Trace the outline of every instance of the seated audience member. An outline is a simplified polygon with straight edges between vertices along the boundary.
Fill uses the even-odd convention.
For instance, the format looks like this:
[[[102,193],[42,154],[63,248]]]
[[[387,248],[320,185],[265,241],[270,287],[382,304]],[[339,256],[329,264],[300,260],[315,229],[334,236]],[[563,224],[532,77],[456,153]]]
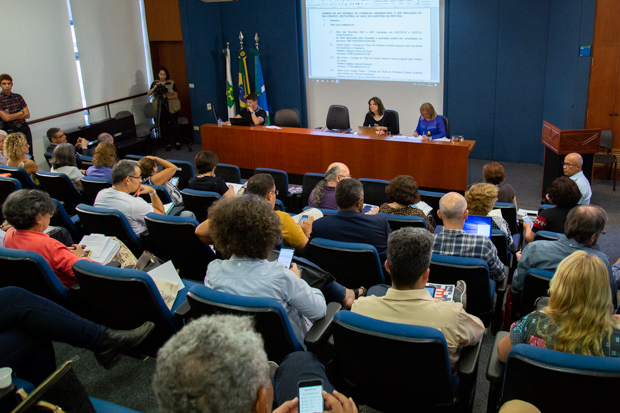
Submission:
[[[312,353],[300,351],[289,354],[277,369],[272,383],[270,379],[270,368],[265,351],[262,337],[254,330],[252,318],[229,315],[214,315],[202,317],[191,322],[175,335],[159,350],[153,384],[153,390],[162,413],[184,412],[189,413],[217,412],[260,413],[271,412],[273,402],[280,406],[273,413],[289,413],[298,412],[297,383],[307,380],[321,380],[323,384],[323,396],[326,408],[333,412],[354,413],[358,411],[353,400],[336,391],[326,376],[324,367]]]
[[[335,198],[335,188],[340,180],[352,178],[348,167],[342,163],[337,162],[329,165],[328,169],[325,174],[325,178],[317,183],[315,187],[310,193],[308,202],[311,207],[323,209],[337,210],[338,208]]]
[[[112,174],[112,187],[101,190],[96,197],[94,205],[96,207],[115,209],[119,210],[127,219],[134,232],[139,235],[147,230],[144,218],[150,212],[165,215],[164,207],[154,188],[146,185],[141,185],[142,178],[140,174],[140,167],[138,162],[129,160],[121,160],[113,167]],[[146,193],[150,194],[151,200],[151,205],[139,196]]]
[[[535,241],[526,245],[519,258],[519,262],[512,278],[511,293],[522,292],[526,273],[533,268],[554,271],[562,260],[576,251],[581,250],[600,258],[607,268],[608,281],[611,286],[612,300],[616,303],[617,286],[613,274],[608,257],[602,252],[592,248],[596,243],[600,235],[605,232],[605,226],[608,220],[607,212],[598,206],[581,206],[574,207],[568,214],[564,229],[564,235],[560,235],[558,241]]]
[[[51,144],[46,148],[46,152],[53,153],[57,145],[68,142],[65,133],[61,129],[57,128],[49,128],[46,134]],[[75,145],[76,156],[78,161],[80,161],[80,155],[90,156],[88,145],[89,141],[85,139],[80,137],[77,141]]]
[[[215,170],[219,160],[216,154],[208,151],[200,151],[195,157],[194,162],[197,174],[199,175],[190,179],[188,185],[190,189],[215,192],[219,194],[224,198],[231,197],[235,195],[233,187],[226,184],[223,178],[215,176]]]
[[[578,187],[576,183],[566,176],[562,176],[555,179],[548,189],[546,196],[547,201],[555,206],[555,208],[544,208],[540,209],[536,218],[532,223],[524,223],[525,237],[528,242],[532,242],[535,237],[535,233],[541,230],[563,233],[567,216],[571,209],[578,205],[581,195]]]
[[[370,288],[368,296],[356,300],[351,311],[366,316],[388,322],[433,327],[439,329],[445,336],[450,357],[450,362],[453,370],[458,360],[461,346],[474,345],[481,340],[486,329],[480,319],[467,313],[460,302],[447,302],[432,298],[429,292],[424,288],[429,279],[433,240],[432,234],[420,228],[405,227],[392,233],[389,238],[387,259],[385,267],[392,277],[392,286],[379,286]],[[379,296],[373,295],[373,290],[382,291]]]
[[[396,134],[396,128],[397,124],[395,114],[392,112],[386,112],[385,108],[381,100],[377,97],[373,97],[368,101],[369,110],[364,119],[363,126],[374,127],[377,135],[385,135],[387,131],[391,132],[392,134]]]
[[[6,165],[7,163],[7,158],[4,152],[4,143],[7,136],[7,132],[4,132],[6,131],[0,129],[0,165]]]
[[[32,160],[27,159],[27,157],[29,146],[23,133],[17,132],[8,135],[5,140],[5,154],[7,158],[7,165],[10,166],[22,168],[27,172],[36,184],[37,182],[35,173],[40,170],[40,167]]]
[[[433,253],[445,255],[475,258],[480,258],[487,262],[490,272],[491,279],[498,281],[502,281],[506,275],[504,264],[499,260],[496,249],[490,239],[484,236],[479,235],[467,234],[463,229],[465,219],[468,217],[467,202],[463,196],[455,192],[451,192],[440,198],[440,207],[438,213],[439,218],[443,220],[444,226],[443,230],[436,236],[433,248]]]
[[[334,215],[329,215],[317,220],[313,224],[310,239],[317,238],[323,238],[337,241],[357,243],[364,243],[372,245],[376,248],[382,263],[386,259],[387,251],[387,240],[391,230],[386,217],[381,215],[367,215],[363,213],[364,195],[362,182],[355,179],[346,179],[339,182],[335,191],[338,213]],[[305,247],[304,255],[308,256],[308,246]]]
[[[97,147],[93,156],[92,165],[86,171],[86,175],[91,177],[100,178],[111,180],[112,169],[116,162],[116,148],[109,142],[102,142]]]
[[[71,181],[78,192],[83,192],[83,188],[81,180],[84,176],[80,170],[76,166],[75,151],[72,145],[68,143],[58,144],[54,150],[53,155],[50,162],[51,166],[50,172],[58,173],[62,173],[68,176]]]
[[[465,192],[465,198],[467,202],[467,207],[469,215],[482,216],[487,216],[493,209],[497,196],[498,191],[494,185],[485,183],[478,183],[471,186],[469,190]],[[509,225],[503,217],[496,216],[492,216],[492,228],[500,230],[506,234],[507,249],[510,250],[513,245],[512,235],[510,231]]]
[[[580,205],[589,205],[592,192],[590,183],[582,171],[583,159],[579,153],[571,153],[566,156],[563,165],[564,175],[567,176],[577,184],[581,194],[581,198],[579,202]]]
[[[491,162],[484,165],[483,171],[484,181],[490,184],[495,185],[498,191],[497,202],[510,203],[514,204],[517,209],[517,198],[514,189],[511,185],[504,182],[506,176],[503,166],[496,162]]]
[[[121,358],[124,352],[139,345],[153,330],[154,324],[148,321],[138,328],[131,330],[112,330],[81,317],[55,303],[21,288],[10,286],[0,289],[0,312],[2,319],[0,326],[0,365],[11,368],[17,376],[37,386],[56,370],[56,359],[52,342],[63,342],[73,346],[91,350],[99,364],[108,370],[114,367]]]
[[[277,300],[286,310],[297,338],[301,343],[315,320],[324,317],[326,313],[326,301],[321,291],[311,287],[301,278],[297,266],[293,263],[289,269],[277,262],[270,262],[266,260],[270,252],[281,238],[280,221],[277,215],[273,213],[273,207],[263,199],[255,196],[225,198],[213,204],[209,211],[209,228],[216,250],[229,260],[213,260],[208,267],[205,279],[205,285],[216,290],[244,296],[265,297]]]
[[[427,216],[422,210],[414,206],[421,200],[417,183],[410,175],[399,175],[388,184],[385,191],[391,203],[385,203],[380,206],[379,212],[387,214],[410,216],[417,216],[425,218],[428,230],[432,233],[434,230],[434,226],[431,217]]]
[[[144,184],[151,185],[156,185],[163,186],[170,197],[172,202],[176,205],[182,205],[183,201],[182,194],[175,185],[170,182],[170,180],[175,174],[177,170],[177,166],[166,160],[155,156],[147,156],[139,160],[141,174]],[[158,172],[157,164],[161,164],[164,169]]]
[[[266,111],[258,106],[258,95],[255,93],[251,93],[246,96],[247,107],[241,109],[240,113],[235,117],[239,118],[243,118],[248,120],[252,126],[256,126],[264,124],[267,117]]]
[[[591,356],[620,357],[620,316],[612,315],[612,302],[609,292],[609,284],[608,265],[597,256],[584,251],[576,251],[561,261],[550,283],[550,297],[548,306],[539,311],[534,311],[515,323],[509,334],[500,341],[498,348],[499,359],[505,362],[512,346],[522,343],[564,352]]]
[[[420,116],[417,127],[412,136],[421,136],[429,137],[429,133],[432,139],[446,138],[446,127],[443,118],[437,114],[432,104],[426,102],[420,106]]]

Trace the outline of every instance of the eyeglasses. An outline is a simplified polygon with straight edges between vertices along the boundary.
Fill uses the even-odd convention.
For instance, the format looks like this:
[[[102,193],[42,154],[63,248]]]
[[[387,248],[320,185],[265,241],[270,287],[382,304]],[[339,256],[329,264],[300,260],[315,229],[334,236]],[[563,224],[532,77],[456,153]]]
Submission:
[[[138,177],[134,176],[130,176],[128,175],[127,177],[141,180],[141,176],[136,176]]]
[[[577,166],[576,164],[572,164],[564,162],[562,164],[563,167],[568,167]]]
[[[277,189],[273,191],[270,191],[270,193],[274,193],[276,196],[279,195],[279,191]]]
[[[346,174],[348,175],[339,175],[339,177],[344,178],[352,178],[351,174]]]

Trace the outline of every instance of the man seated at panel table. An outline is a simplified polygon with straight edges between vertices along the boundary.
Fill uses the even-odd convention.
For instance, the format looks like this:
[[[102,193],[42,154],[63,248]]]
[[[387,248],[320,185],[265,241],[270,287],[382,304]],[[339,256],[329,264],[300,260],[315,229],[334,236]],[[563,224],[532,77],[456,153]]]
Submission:
[[[251,125],[259,126],[258,125],[264,124],[267,115],[266,111],[258,106],[258,95],[255,93],[251,93],[246,96],[247,107],[241,110],[237,118],[242,118],[247,119]]]
[[[442,301],[431,297],[425,286],[429,279],[433,240],[433,235],[421,228],[406,227],[391,233],[388,242],[388,252],[385,267],[392,277],[392,286],[378,285],[370,288],[366,297],[361,297],[354,302],[351,311],[369,317],[389,322],[438,328],[445,336],[448,348],[451,366],[453,370],[459,358],[461,346],[474,345],[482,339],[485,331],[484,323],[477,317],[466,313],[461,303]]]
[[[351,174],[348,167],[344,164],[339,162],[335,162],[330,164],[322,180],[317,183],[314,189],[310,193],[308,201],[309,206],[322,209],[338,210],[335,197],[335,192],[337,184],[342,180],[351,178]]]
[[[387,241],[391,230],[387,218],[382,215],[373,215],[379,212],[377,208],[369,215],[363,213],[364,197],[363,184],[357,179],[346,179],[340,181],[336,187],[335,195],[338,208],[338,213],[334,215],[327,215],[313,223],[310,239],[317,238],[323,238],[336,241],[369,244],[375,247],[379,255],[381,262],[385,261],[387,254]],[[309,256],[308,244],[306,246],[303,256]]]
[[[507,269],[498,257],[496,248],[490,239],[481,235],[467,234],[463,229],[464,223],[468,216],[467,202],[461,194],[454,192],[450,192],[440,199],[438,215],[443,221],[444,227],[440,233],[436,235],[435,241],[433,247],[433,253],[445,255],[482,259],[488,263],[491,279],[497,281],[502,281],[506,276]]]

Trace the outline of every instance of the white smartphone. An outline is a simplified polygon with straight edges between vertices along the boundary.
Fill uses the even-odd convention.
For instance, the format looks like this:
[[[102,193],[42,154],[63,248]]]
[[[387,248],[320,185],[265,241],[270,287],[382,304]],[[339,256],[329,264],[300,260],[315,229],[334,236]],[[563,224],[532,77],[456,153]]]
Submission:
[[[320,413],[324,411],[324,403],[322,393],[324,387],[321,379],[314,380],[302,381],[298,383],[299,413]]]
[[[286,248],[282,248],[278,257],[277,261],[283,264],[286,268],[290,268],[291,264],[294,254],[295,249]]]

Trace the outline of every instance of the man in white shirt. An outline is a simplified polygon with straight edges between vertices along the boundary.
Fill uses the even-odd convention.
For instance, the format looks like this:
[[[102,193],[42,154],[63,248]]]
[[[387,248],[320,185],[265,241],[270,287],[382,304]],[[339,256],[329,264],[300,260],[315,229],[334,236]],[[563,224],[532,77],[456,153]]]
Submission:
[[[120,211],[126,217],[134,232],[139,235],[147,230],[145,222],[145,217],[150,211],[159,214],[165,214],[164,206],[153,187],[142,185],[139,163],[135,161],[125,160],[121,160],[114,167],[112,171],[112,187],[100,191],[95,200],[94,206],[103,208],[116,209]],[[151,196],[151,205],[143,200],[139,195],[148,193]]]
[[[445,336],[448,348],[451,366],[455,367],[460,355],[460,347],[474,345],[482,339],[486,328],[478,317],[466,313],[461,303],[453,302],[445,302],[431,297],[429,292],[424,288],[429,278],[433,241],[433,235],[421,228],[406,227],[391,233],[388,242],[388,253],[385,266],[392,278],[392,285],[382,297],[372,295],[374,290],[381,291],[383,286],[377,286],[370,289],[367,297],[361,297],[354,302],[351,311],[369,317],[389,322],[438,328]]]
[[[7,159],[5,154],[4,153],[4,142],[8,133],[0,129],[0,164],[2,165],[6,165],[7,163]]]
[[[579,153],[571,153],[566,156],[563,165],[564,174],[574,181],[578,186],[582,196],[579,202],[580,205],[589,205],[592,193],[590,184],[588,180],[582,172],[583,159]]]

